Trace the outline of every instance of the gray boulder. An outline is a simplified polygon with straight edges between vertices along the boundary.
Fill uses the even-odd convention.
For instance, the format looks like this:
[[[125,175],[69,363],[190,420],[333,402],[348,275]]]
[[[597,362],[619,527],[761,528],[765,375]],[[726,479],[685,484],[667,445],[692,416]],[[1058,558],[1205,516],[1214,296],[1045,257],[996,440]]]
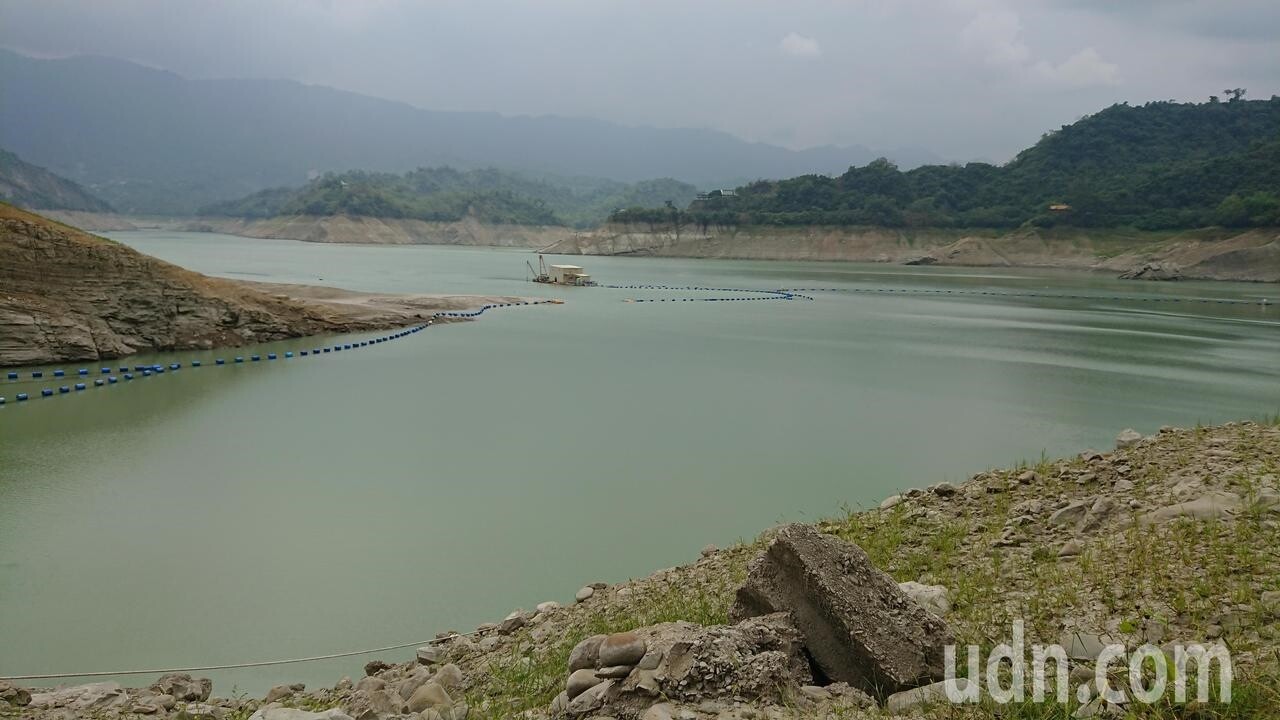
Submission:
[[[250,716],[248,720],[353,720],[339,708],[334,708],[321,712],[312,712],[299,709],[279,707],[272,707],[268,708],[261,708]]]
[[[171,695],[177,700],[187,702],[205,702],[209,697],[212,690],[212,681],[207,678],[194,678],[190,675],[185,673],[171,673],[163,675],[150,686],[151,690],[161,694]]]
[[[0,680],[0,701],[14,706],[21,707],[28,705],[31,700],[31,693],[25,688],[11,684],[5,681]]]
[[[809,525],[795,524],[783,527],[762,555],[752,562],[746,582],[739,590],[730,617],[740,619],[786,611],[802,634],[811,657],[830,680],[846,682],[882,700],[891,694],[943,679],[943,648],[954,640],[945,623],[905,595],[892,579],[876,568],[864,552],[855,545],[820,533]]]

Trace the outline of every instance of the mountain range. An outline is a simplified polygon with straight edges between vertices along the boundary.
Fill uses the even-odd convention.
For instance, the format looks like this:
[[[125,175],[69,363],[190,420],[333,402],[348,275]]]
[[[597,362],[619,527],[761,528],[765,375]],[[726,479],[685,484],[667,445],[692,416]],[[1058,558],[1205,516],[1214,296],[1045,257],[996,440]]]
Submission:
[[[639,128],[588,118],[505,116],[494,113],[434,111],[336,89],[285,80],[237,79],[195,79],[121,60],[89,56],[40,60],[0,49],[0,145],[81,184],[125,214],[190,214],[201,206],[273,187],[297,186],[326,172],[354,169],[402,173],[423,166],[449,165],[461,169],[496,167],[533,174],[603,177],[626,182],[667,177],[711,188],[757,178],[777,178],[813,173],[838,173],[880,155],[864,147],[821,147],[799,150],[745,141],[718,130]],[[892,158],[905,168],[936,159],[927,153],[907,151]]]

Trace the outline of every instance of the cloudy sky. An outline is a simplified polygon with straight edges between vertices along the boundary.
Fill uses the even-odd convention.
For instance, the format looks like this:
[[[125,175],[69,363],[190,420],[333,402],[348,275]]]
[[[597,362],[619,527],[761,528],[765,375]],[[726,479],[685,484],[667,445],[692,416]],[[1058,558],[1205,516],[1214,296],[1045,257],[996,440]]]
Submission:
[[[192,76],[289,78],[399,100],[426,108],[598,117],[636,125],[712,127],[749,139],[797,147],[827,144],[861,144],[881,151],[904,146],[926,148],[949,160],[1006,159],[1047,131],[1117,101],[1202,99],[1229,87],[1246,87],[1251,98],[1280,93],[1280,1],[1268,0],[536,0],[497,2],[483,0],[0,0],[0,46],[39,56],[94,54],[118,57]]]

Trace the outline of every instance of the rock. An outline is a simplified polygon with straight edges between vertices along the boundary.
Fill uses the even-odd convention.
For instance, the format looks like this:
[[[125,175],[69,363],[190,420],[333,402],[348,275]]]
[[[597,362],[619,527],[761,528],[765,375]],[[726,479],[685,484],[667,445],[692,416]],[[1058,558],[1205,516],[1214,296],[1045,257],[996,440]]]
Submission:
[[[548,709],[549,713],[554,716],[558,716],[564,713],[567,709],[569,703],[567,692],[561,691],[553,700]]]
[[[584,602],[592,597],[595,593],[595,589],[590,586],[585,586],[575,593],[575,601],[579,603]]]
[[[892,579],[874,567],[865,553],[855,545],[821,534],[809,525],[795,524],[783,527],[762,554],[751,565],[746,583],[738,590],[731,617],[738,619],[788,611],[806,640],[806,647],[817,665],[832,681],[843,681],[881,698],[943,677],[943,646],[954,641],[944,622],[907,597]]]
[[[264,698],[263,703],[268,704],[275,702],[292,695],[296,692],[292,686],[286,685],[277,685],[270,689]]]
[[[717,546],[713,544],[707,544],[701,549],[700,554],[703,557],[709,557],[714,554],[718,552]]]
[[[940,497],[950,497],[956,495],[958,492],[958,488],[950,482],[941,482],[932,486],[930,489],[934,494]]]
[[[538,613],[549,613],[561,608],[561,606],[558,602],[552,601],[548,601],[537,604],[535,608]]]
[[[1078,540],[1072,539],[1063,544],[1058,553],[1058,558],[1072,558],[1081,555],[1083,551],[1083,545]]]
[[[1116,449],[1122,449],[1131,447],[1143,439],[1143,435],[1131,428],[1126,428],[1117,435],[1116,440]]]
[[[604,704],[606,696],[615,685],[615,680],[604,680],[587,689],[577,696],[570,699],[567,709],[569,714],[580,715],[592,712],[598,709]]]
[[[1116,502],[1111,498],[1104,495],[1095,500],[1077,528],[1077,533],[1088,533],[1100,528],[1116,507]]]
[[[380,660],[374,660],[365,664],[364,669],[366,676],[371,676],[393,667],[387,662]]]
[[[1131,269],[1119,275],[1119,279],[1130,279],[1160,281],[1174,281],[1182,279],[1183,275],[1181,270],[1175,264],[1156,262],[1147,262],[1142,265]]]
[[[643,670],[651,670],[656,669],[664,658],[664,652],[659,649],[650,649],[641,659],[636,666]],[[1264,592],[1264,603],[1267,594]]]
[[[951,691],[956,697],[961,697],[968,687],[969,681],[964,678],[957,678],[952,681],[944,681],[896,693],[888,697],[884,708],[891,714],[906,714],[914,710],[934,705],[949,704],[948,685],[954,684]]]
[[[447,690],[452,690],[462,685],[463,678],[463,674],[459,666],[453,663],[449,663],[440,667],[433,676],[433,680]]]
[[[598,662],[600,666],[633,665],[637,664],[647,651],[645,640],[632,632],[625,632],[608,635],[600,644],[598,654]]]
[[[428,708],[452,707],[452,700],[446,690],[434,681],[429,681],[417,689],[410,697],[407,702],[407,706],[411,712],[421,712]]]
[[[279,707],[261,708],[250,716],[248,720],[353,720],[339,708],[334,708],[321,712],[311,712],[299,709]]]
[[[156,693],[172,695],[177,700],[187,702],[205,702],[209,697],[212,690],[212,681],[207,678],[194,678],[190,675],[185,673],[171,673],[160,676],[149,688]]]
[[[668,703],[660,703],[649,707],[641,717],[641,720],[675,720],[675,708]]]
[[[930,254],[924,254],[904,260],[902,264],[909,266],[916,266],[931,265],[938,262],[938,258]]]
[[[939,585],[927,585],[912,581],[897,584],[900,590],[923,607],[937,615],[942,616],[950,612],[951,608],[949,597],[949,592],[946,587]]]
[[[499,632],[504,635],[510,634],[523,627],[527,624],[527,620],[522,610],[516,610],[506,617],[499,625]]]
[[[606,635],[594,635],[579,642],[571,651],[568,663],[568,668],[570,672],[581,669],[590,668],[595,668],[599,666],[599,649],[601,644],[605,639]]]
[[[0,701],[18,707],[23,707],[29,704],[31,700],[31,695],[30,691],[23,687],[11,684],[6,681],[0,680]]]
[[[879,504],[879,509],[884,510],[888,510],[902,503],[904,499],[902,495],[893,495],[888,497]]]
[[[605,678],[599,677],[594,669],[580,669],[572,672],[567,679],[566,684],[565,691],[569,700],[571,700],[587,690],[601,683]]]
[[[110,711],[117,711],[128,703],[128,696],[120,685],[114,682],[99,682],[59,689],[48,692],[40,692],[32,693],[28,705],[31,709],[64,708],[76,712],[80,715],[104,714]]]
[[[1231,492],[1213,491],[1193,500],[1162,507],[1141,516],[1140,521],[1147,524],[1156,524],[1165,523],[1180,518],[1187,518],[1204,521],[1233,517],[1242,505],[1242,500],[1240,496]]]
[[[1078,523],[1087,513],[1092,504],[1085,501],[1074,501],[1066,506],[1054,512],[1050,517],[1048,521],[1051,526],[1063,526]]]
[[[1025,485],[1031,484],[1037,480],[1037,474],[1031,470],[1026,470],[1018,475],[1016,479],[1020,484]]]
[[[366,720],[370,718],[379,718],[399,714],[405,705],[405,701],[389,689],[378,690],[357,690],[344,705],[352,716],[361,720]]]
[[[596,676],[601,678],[610,679],[617,679],[624,678],[631,673],[634,666],[630,665],[620,665],[616,666],[609,666],[601,668],[596,671]]]
[[[386,682],[380,678],[370,676],[366,676],[356,683],[355,687],[356,691],[370,692],[384,689],[386,686]]]
[[[437,645],[427,645],[417,648],[416,653],[417,662],[424,665],[430,665],[437,664],[442,658],[442,651]]]
[[[419,668],[407,679],[401,682],[397,689],[397,694],[403,699],[408,700],[418,689],[432,678],[430,670],[426,668]]]
[[[225,709],[215,705],[200,703],[194,703],[186,706],[179,710],[174,716],[175,720],[225,720],[227,713]]]

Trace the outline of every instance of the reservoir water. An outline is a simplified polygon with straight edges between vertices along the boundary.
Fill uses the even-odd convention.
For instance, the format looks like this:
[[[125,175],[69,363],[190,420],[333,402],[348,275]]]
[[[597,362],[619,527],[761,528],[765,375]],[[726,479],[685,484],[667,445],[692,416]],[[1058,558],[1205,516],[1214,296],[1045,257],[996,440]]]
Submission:
[[[13,392],[42,386],[0,381],[0,483],[0,675],[232,663],[321,654],[414,641],[447,629],[465,630],[551,598],[565,603],[589,580],[618,581],[693,559],[705,543],[729,544],[781,521],[812,519],[874,504],[897,489],[963,479],[982,469],[1110,446],[1118,430],[1258,418],[1280,412],[1280,310],[1275,286],[1222,283],[1134,283],[1075,273],[814,263],[595,258],[579,260],[601,282],[756,288],[813,287],[991,290],[1087,295],[1086,299],[816,292],[812,301],[626,303],[627,298],[708,297],[724,294],[548,287],[526,283],[526,253],[477,248],[339,246],[197,234],[136,232],[111,237],[194,270],[233,278],[323,284],[365,291],[500,294],[563,298],[567,304],[512,308],[355,352],[215,368],[213,357],[312,348],[310,339],[236,351],[157,354],[156,361],[206,364],[131,383],[14,404]],[[295,666],[211,673],[219,696],[294,681],[331,684],[372,658],[360,657]],[[1118,296],[1272,299],[1271,307],[1116,300]]]

